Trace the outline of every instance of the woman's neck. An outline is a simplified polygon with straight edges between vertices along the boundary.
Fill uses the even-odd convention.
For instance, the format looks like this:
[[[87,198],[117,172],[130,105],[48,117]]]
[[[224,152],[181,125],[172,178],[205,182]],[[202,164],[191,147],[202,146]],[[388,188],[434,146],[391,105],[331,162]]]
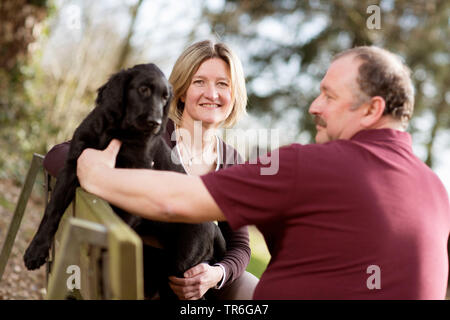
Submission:
[[[176,126],[177,148],[185,169],[188,174],[195,175],[202,175],[215,170],[218,163],[218,150],[217,145],[218,141],[214,133],[214,131],[210,126],[207,130],[200,122],[189,122],[183,121],[180,126]]]
[[[195,153],[201,152],[209,148],[215,141],[215,132],[218,126],[216,126],[200,121],[195,121],[192,119],[187,119],[183,118],[178,128],[178,135],[182,140],[185,146],[189,148]]]

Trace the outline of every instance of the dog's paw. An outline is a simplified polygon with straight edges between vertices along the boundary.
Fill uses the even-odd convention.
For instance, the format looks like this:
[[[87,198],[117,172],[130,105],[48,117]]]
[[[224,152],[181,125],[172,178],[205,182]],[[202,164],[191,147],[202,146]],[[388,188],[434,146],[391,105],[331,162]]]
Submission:
[[[38,245],[34,242],[33,241],[27,249],[23,257],[25,266],[29,270],[33,270],[37,269],[43,265],[45,263],[49,253],[50,245]]]

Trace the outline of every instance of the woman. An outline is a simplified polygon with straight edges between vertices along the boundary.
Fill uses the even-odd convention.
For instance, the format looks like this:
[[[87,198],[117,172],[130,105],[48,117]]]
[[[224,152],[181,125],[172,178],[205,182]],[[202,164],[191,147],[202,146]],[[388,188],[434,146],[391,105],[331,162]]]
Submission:
[[[241,160],[237,152],[217,137],[215,130],[222,126],[232,126],[245,112],[247,98],[244,77],[241,64],[238,58],[225,44],[202,41],[193,44],[184,51],[176,61],[169,79],[173,87],[174,96],[168,116],[174,121],[169,121],[166,134],[166,140],[176,153],[187,173],[191,175],[200,175],[227,167]],[[219,226],[227,242],[227,252],[223,260],[216,266],[200,265],[188,270],[183,279],[170,277],[170,286],[181,299],[199,298],[210,288],[219,287],[225,290],[210,290],[209,294],[226,298],[251,299],[253,289],[257,281],[251,274],[244,272],[251,255],[248,243],[248,232],[246,228],[233,232],[227,222],[220,222]],[[236,291],[239,286],[241,292]]]
[[[232,126],[245,112],[247,98],[244,77],[241,64],[238,58],[225,44],[202,41],[189,46],[176,61],[169,79],[173,87],[174,97],[171,104],[169,114],[170,119],[165,134],[165,139],[175,154],[174,158],[181,162],[188,175],[200,175],[227,167],[242,161],[236,150],[226,144],[215,134],[215,130],[222,126]],[[180,299],[200,299],[206,292],[206,297],[212,299],[251,299],[258,279],[245,270],[250,258],[249,238],[247,228],[232,231],[227,222],[218,222],[227,243],[227,251],[223,260],[212,266],[202,263],[186,271],[183,278],[169,277],[171,288]],[[47,155],[43,164],[49,172],[56,175],[58,170],[54,167],[61,167],[67,153],[69,144],[65,143],[54,147]]]

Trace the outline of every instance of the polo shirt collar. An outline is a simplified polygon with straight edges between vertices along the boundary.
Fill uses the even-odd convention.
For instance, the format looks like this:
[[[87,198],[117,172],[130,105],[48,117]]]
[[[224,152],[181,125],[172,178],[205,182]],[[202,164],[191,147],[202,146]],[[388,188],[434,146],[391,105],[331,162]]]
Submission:
[[[381,129],[376,129],[362,130],[356,133],[350,140],[361,141],[374,142],[374,141],[395,143],[401,145],[408,147],[408,149],[412,149],[412,140],[411,135],[407,132],[402,131],[388,128]]]

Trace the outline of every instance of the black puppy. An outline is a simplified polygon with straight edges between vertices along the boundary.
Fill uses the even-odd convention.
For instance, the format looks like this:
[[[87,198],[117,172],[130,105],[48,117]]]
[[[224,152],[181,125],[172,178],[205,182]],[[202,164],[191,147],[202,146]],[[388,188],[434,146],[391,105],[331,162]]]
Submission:
[[[116,168],[151,168],[153,163],[153,169],[184,172],[183,168],[171,161],[170,150],[160,134],[164,132],[167,119],[168,109],[172,96],[171,87],[160,69],[153,64],[141,64],[115,74],[98,91],[96,106],[75,131],[64,168],[59,173],[53,193],[38,230],[24,256],[25,265],[30,270],[38,268],[45,263],[53,239],[63,214],[75,195],[75,191],[79,184],[76,174],[77,159],[85,148],[104,149],[113,138],[121,140],[122,145],[116,160]],[[201,262],[219,260],[225,252],[225,242],[219,228],[213,223],[192,224],[166,223],[147,220],[131,215],[120,209],[113,206],[113,208],[125,222],[142,235],[150,234],[156,237],[165,249],[157,257],[165,261],[154,261],[150,263],[164,265],[164,274],[152,275],[154,279],[163,278],[162,283],[167,283],[167,275],[181,276],[187,269]],[[153,283],[146,282],[146,294],[153,294],[156,289]],[[144,249],[145,261],[151,259],[149,251]]]

